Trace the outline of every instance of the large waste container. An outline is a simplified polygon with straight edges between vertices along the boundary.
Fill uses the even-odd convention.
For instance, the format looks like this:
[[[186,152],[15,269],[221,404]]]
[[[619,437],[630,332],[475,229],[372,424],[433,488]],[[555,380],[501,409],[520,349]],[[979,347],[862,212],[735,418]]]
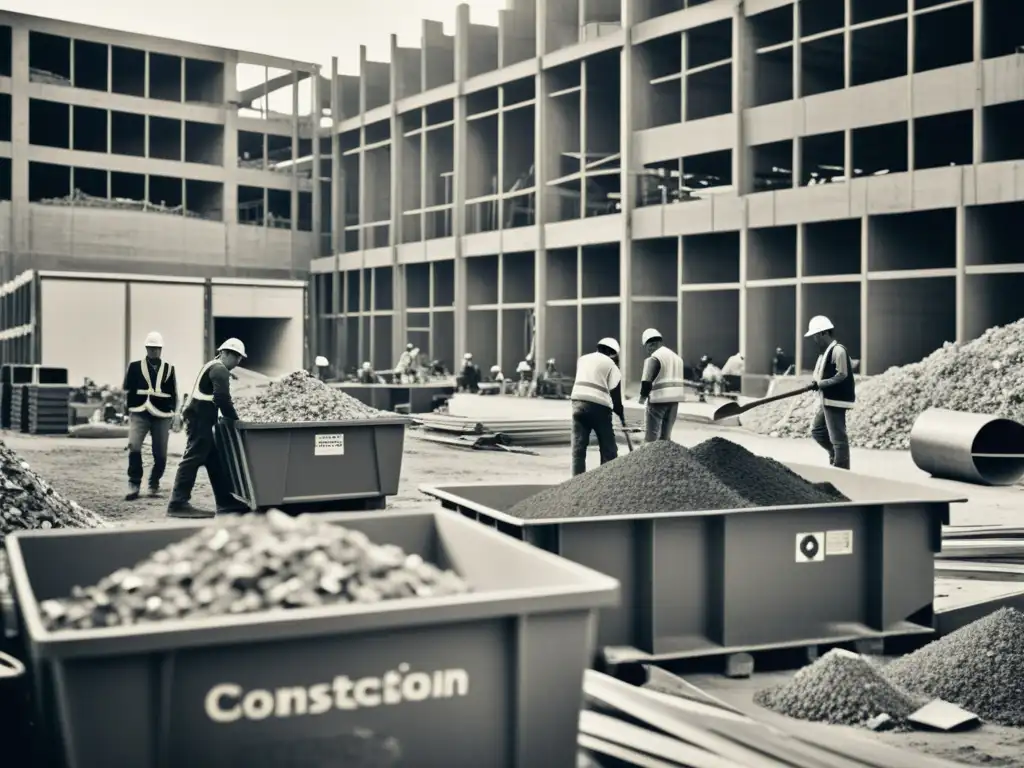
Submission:
[[[402,464],[406,418],[377,418],[351,421],[271,424],[237,422],[233,426],[221,425],[216,436],[231,476],[234,496],[251,509],[330,503],[344,503],[362,508],[384,508],[386,497],[397,494]]]
[[[593,646],[595,610],[617,600],[615,580],[498,534],[454,514],[439,510],[398,513],[358,513],[334,516],[333,521],[457,571],[475,587],[474,594],[273,612],[80,631],[47,632],[41,624],[39,602],[68,594],[75,584],[88,584],[200,529],[188,524],[85,531],[19,532],[8,539],[11,570],[28,641],[44,730],[71,768],[248,768],[399,764],[405,768],[530,768],[574,765],[584,669]],[[360,761],[354,743],[371,748],[386,741],[401,748],[401,763]]]
[[[478,522],[616,578],[623,587],[620,606],[601,613],[597,638],[603,661],[620,662],[687,659],[763,649],[832,644],[933,632],[934,553],[941,551],[941,526],[949,522],[949,504],[966,499],[931,489],[831,468],[790,464],[786,465],[812,482],[831,482],[853,502],[816,505],[528,520],[507,514],[516,503],[550,486],[538,485],[476,485],[423,487],[419,490]]]

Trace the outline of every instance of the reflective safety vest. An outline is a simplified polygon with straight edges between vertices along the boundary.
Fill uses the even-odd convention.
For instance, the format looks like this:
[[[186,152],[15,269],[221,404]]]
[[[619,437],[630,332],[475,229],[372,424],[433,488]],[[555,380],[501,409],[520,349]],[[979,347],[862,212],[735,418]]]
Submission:
[[[653,352],[652,356],[660,362],[660,369],[652,384],[651,392],[648,401],[653,404],[685,402],[686,396],[684,381],[684,364],[682,359],[667,347],[661,346]]]
[[[613,408],[611,393],[621,382],[621,374],[615,362],[605,354],[597,351],[581,356],[577,363],[575,380],[570,396],[571,400],[591,402],[609,408]]]
[[[212,403],[214,399],[211,384],[209,393],[203,392],[200,385],[204,375],[216,364],[220,362],[217,358],[206,363],[201,369],[196,379],[190,395],[190,403],[193,399],[198,402],[208,402]]]
[[[144,359],[140,363],[141,374],[146,385],[146,389],[135,390],[136,395],[145,397],[145,401],[138,406],[129,408],[129,412],[136,413],[147,412],[158,418],[169,418],[173,416],[172,406],[169,402],[173,395],[164,392],[162,388],[173,373],[173,367],[161,360],[156,373],[155,380],[151,379],[148,362]],[[163,404],[168,410],[164,410],[157,406],[154,400]]]

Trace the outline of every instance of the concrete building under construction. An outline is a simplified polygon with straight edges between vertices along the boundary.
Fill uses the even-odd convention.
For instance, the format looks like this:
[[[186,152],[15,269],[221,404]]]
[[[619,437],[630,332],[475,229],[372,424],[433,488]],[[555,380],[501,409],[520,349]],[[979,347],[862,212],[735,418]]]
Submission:
[[[509,373],[529,349],[531,320],[535,317],[538,358],[554,357],[564,372],[603,335],[619,336],[627,380],[639,379],[641,330],[656,325],[688,361],[745,352],[750,382],[768,371],[777,345],[807,368],[814,360],[801,334],[810,315],[828,314],[865,374],[917,360],[947,341],[972,339],[988,327],[1023,316],[1024,256],[1018,244],[1024,213],[1024,6],[1008,0],[512,0],[496,28],[473,23],[467,6],[460,6],[453,37],[436,22],[424,22],[421,48],[392,47],[390,62],[362,60],[358,77],[332,73],[332,254],[313,262],[314,347],[349,367],[366,360],[388,368],[407,339],[451,365],[467,350],[485,367],[497,362]]]

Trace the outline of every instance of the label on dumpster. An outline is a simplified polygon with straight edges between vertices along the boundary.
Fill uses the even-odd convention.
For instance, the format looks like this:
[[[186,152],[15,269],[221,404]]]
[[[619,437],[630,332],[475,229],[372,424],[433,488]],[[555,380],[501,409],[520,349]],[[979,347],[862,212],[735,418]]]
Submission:
[[[825,534],[822,532],[812,532],[808,533],[797,533],[795,538],[796,542],[796,546],[795,559],[797,563],[806,562],[819,562],[825,559]]]
[[[342,433],[334,433],[332,434],[318,434],[314,436],[314,456],[340,456],[345,454],[345,435]]]
[[[853,553],[853,530],[834,530],[826,532],[825,541],[825,556],[848,555]]]

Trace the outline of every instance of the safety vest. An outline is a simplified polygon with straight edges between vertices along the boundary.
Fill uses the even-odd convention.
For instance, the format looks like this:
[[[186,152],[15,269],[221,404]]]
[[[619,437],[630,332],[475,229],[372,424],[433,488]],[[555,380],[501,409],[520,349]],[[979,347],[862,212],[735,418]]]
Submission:
[[[201,390],[200,383],[203,377],[213,366],[219,362],[217,358],[206,363],[201,369],[196,379],[190,395],[190,401],[194,400],[200,402],[208,402],[212,403],[214,399],[212,391],[210,393],[206,393]]]
[[[855,381],[851,363],[847,352],[848,367],[850,367],[847,378],[842,382],[825,390],[819,390],[819,396],[822,404],[827,406],[848,409],[853,408],[855,403]],[[814,371],[814,380],[819,382],[834,377],[838,371],[835,362],[835,350],[839,348],[846,349],[833,340],[823,354],[819,356]],[[827,391],[828,397],[824,396]]]
[[[579,358],[577,363],[575,381],[570,396],[571,400],[591,402],[612,409],[613,405],[611,391],[621,383],[621,373],[613,360],[601,352],[592,352]]]
[[[140,413],[147,412],[158,418],[169,418],[173,416],[173,412],[169,409],[165,411],[155,405],[154,398],[166,402],[173,396],[169,393],[163,392],[162,388],[173,372],[173,367],[161,360],[156,373],[155,381],[151,379],[148,362],[144,359],[140,361],[141,374],[146,385],[146,389],[135,390],[136,395],[145,397],[145,402],[128,410],[133,413]]]
[[[684,402],[686,398],[686,392],[684,384],[684,364],[682,359],[667,347],[661,346],[653,352],[652,356],[660,362],[660,369],[652,384],[649,402],[655,404]]]

